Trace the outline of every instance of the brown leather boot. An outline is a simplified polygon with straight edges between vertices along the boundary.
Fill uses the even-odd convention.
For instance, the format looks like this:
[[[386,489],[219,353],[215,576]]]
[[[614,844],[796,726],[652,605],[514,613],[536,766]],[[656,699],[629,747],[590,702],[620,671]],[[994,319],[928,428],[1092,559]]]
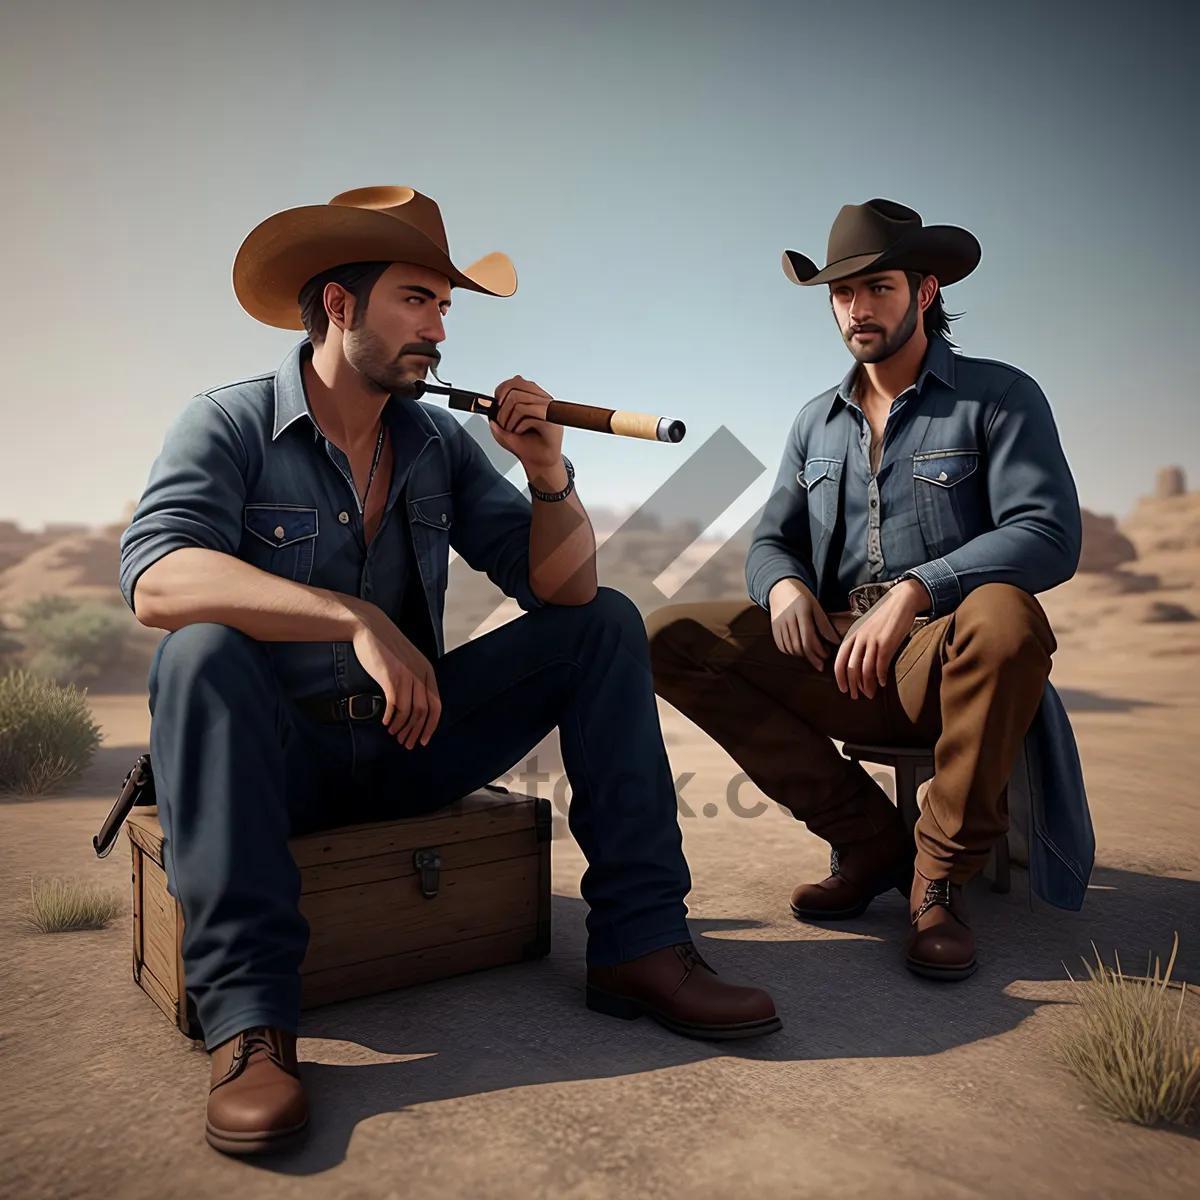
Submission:
[[[586,1002],[589,1009],[623,1019],[634,1019],[645,1014],[675,1033],[701,1039],[725,1040],[758,1036],[782,1029],[771,997],[762,989],[733,986],[717,979],[715,973],[691,942],[661,949],[618,966],[588,968]]]
[[[923,977],[948,981],[965,979],[977,970],[974,940],[968,921],[961,885],[953,884],[948,880],[929,880],[917,873],[914,878],[910,899],[910,910],[913,930],[909,946],[907,964],[910,970]]]
[[[242,1032],[211,1051],[212,1079],[207,1108],[206,1138],[211,1146],[229,1155],[246,1155],[271,1152],[290,1146],[307,1128],[308,1107],[297,1064],[295,1034],[280,1029],[254,1028]]]
[[[855,918],[863,914],[874,898],[894,887],[904,895],[909,893],[912,881],[915,847],[912,837],[899,819],[895,827],[874,838],[831,852],[830,876],[819,883],[798,885],[791,897],[791,910],[797,920],[842,920]]]

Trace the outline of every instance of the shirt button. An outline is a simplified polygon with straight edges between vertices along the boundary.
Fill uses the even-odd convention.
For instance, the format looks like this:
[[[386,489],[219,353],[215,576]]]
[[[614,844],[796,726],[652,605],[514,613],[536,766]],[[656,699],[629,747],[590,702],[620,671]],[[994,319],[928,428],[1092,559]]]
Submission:
[[[277,526],[274,530],[274,536],[278,539],[283,539],[285,535],[285,529],[281,526]]]
[[[441,515],[441,521],[444,525],[447,521],[447,514],[443,512]]]
[[[350,519],[348,512],[344,511],[338,513],[338,521],[343,524],[348,524]]]

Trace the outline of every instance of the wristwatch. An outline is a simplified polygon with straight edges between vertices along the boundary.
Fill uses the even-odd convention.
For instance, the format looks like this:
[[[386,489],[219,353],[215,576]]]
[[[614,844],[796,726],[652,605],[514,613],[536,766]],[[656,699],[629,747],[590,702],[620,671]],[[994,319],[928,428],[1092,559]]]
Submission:
[[[569,459],[563,454],[562,461],[567,472],[568,478],[566,486],[558,492],[550,493],[539,491],[530,481],[529,488],[532,496],[544,502],[551,502],[563,500],[570,494],[574,486],[574,468]]]

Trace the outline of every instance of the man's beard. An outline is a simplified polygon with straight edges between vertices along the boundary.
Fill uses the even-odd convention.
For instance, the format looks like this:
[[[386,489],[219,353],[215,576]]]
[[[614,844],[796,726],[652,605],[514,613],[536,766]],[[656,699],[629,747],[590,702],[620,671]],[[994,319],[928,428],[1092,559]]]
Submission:
[[[881,326],[873,323],[856,327],[852,325],[843,337],[853,356],[861,363],[876,363],[887,359],[899,351],[915,333],[919,317],[917,291],[913,289],[909,307],[898,326],[890,333]],[[853,335],[864,330],[874,331],[882,335],[873,347],[856,343]]]
[[[350,365],[369,382],[380,390],[403,399],[415,398],[415,379],[411,376],[412,366],[406,367],[401,360],[405,354],[424,354],[431,358],[435,366],[440,359],[440,352],[430,343],[412,343],[403,345],[397,353],[393,353],[380,336],[364,325],[345,331],[343,339],[344,354]],[[422,369],[416,379],[423,378],[425,373]]]

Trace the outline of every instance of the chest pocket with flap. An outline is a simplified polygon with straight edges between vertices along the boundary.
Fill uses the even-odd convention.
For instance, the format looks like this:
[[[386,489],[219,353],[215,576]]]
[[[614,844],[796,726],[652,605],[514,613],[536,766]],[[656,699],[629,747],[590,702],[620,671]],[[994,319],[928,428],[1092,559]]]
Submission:
[[[414,522],[440,530],[449,531],[453,521],[452,493],[446,492],[412,500],[409,504],[410,519]]]
[[[247,560],[256,566],[273,574],[306,584],[310,581],[318,529],[318,511],[316,507],[281,504],[247,504],[244,509],[244,526],[250,537],[243,540]]]
[[[984,476],[979,471],[980,455],[977,450],[947,449],[916,454],[913,458],[914,501],[923,538],[930,553],[939,557],[964,543],[988,528],[986,499],[982,490]]]
[[[979,455],[977,451],[937,451],[914,455],[913,466],[914,479],[946,488],[954,486],[974,473],[978,467]]]
[[[807,491],[810,518],[826,531],[832,530],[837,518],[840,477],[843,464],[837,460],[825,458],[808,458],[801,472],[797,474],[797,480]]]

